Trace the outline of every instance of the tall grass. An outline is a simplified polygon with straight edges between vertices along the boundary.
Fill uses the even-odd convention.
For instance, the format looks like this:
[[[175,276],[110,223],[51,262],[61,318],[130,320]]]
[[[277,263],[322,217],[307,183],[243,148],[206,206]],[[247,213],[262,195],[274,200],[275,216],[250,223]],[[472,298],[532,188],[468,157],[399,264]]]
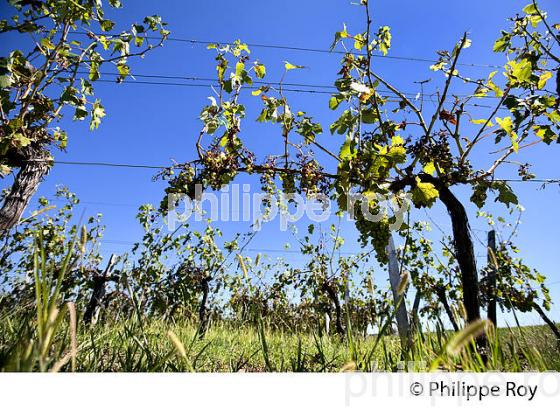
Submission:
[[[33,269],[35,296],[32,304],[0,316],[0,370],[5,371],[66,371],[99,372],[113,371],[134,372],[158,371],[185,372],[262,372],[267,371],[290,372],[383,371],[398,371],[403,369],[413,371],[439,370],[458,371],[529,371],[560,370],[558,346],[551,332],[546,327],[495,329],[484,321],[467,327],[456,334],[443,330],[439,325],[418,327],[409,341],[402,342],[398,337],[387,334],[395,315],[388,315],[379,323],[379,335],[365,337],[354,334],[348,317],[347,333],[343,336],[328,336],[321,332],[293,333],[272,330],[271,324],[257,314],[255,323],[241,325],[225,322],[211,323],[202,338],[197,323],[182,321],[172,323],[158,318],[147,318],[135,303],[135,314],[124,320],[109,319],[92,327],[78,326],[80,317],[73,304],[65,301],[61,292],[62,282],[73,260],[72,245],[63,259],[57,263],[48,261],[39,236],[37,241]],[[476,347],[475,340],[483,331],[486,335],[487,347],[482,350]]]
[[[40,232],[34,246],[33,275],[35,292],[34,311],[23,309],[3,318],[1,326],[6,326],[5,331],[10,332],[13,339],[11,345],[3,346],[1,355],[3,362],[2,370],[25,371],[39,370],[44,372],[51,370],[58,371],[70,361],[72,370],[76,368],[77,346],[77,317],[75,308],[73,303],[62,304],[60,296],[63,280],[71,262],[72,255],[71,246],[59,266],[53,262],[49,262],[45,250],[42,246],[42,236]],[[67,311],[69,322],[63,324],[65,320]]]
[[[73,349],[69,321],[64,320],[60,310],[54,319],[48,321],[50,327],[46,339],[39,339],[37,323],[22,325],[18,318],[3,319],[1,324],[0,365],[3,371],[47,371],[52,370],[94,372],[117,371],[136,372],[143,371],[262,372],[267,371],[290,372],[335,372],[343,370],[376,371],[397,371],[403,368],[413,371],[441,370],[456,371],[498,371],[560,370],[557,346],[549,341],[554,339],[545,327],[526,329],[502,329],[490,335],[488,352],[483,357],[475,348],[474,342],[469,336],[446,333],[426,332],[421,336],[415,335],[413,346],[405,351],[401,349],[399,338],[394,336],[374,337],[352,337],[352,341],[338,336],[320,336],[316,333],[304,334],[290,334],[269,330],[265,323],[260,327],[241,327],[223,323],[210,325],[204,339],[198,338],[198,324],[189,322],[170,324],[160,320],[147,321],[143,327],[138,326],[137,319],[132,318],[116,323],[105,323],[90,329],[78,328],[76,349]],[[523,333],[530,346],[523,343],[519,333]],[[461,339],[461,346],[456,346],[456,338]],[[72,351],[76,352],[73,363]]]

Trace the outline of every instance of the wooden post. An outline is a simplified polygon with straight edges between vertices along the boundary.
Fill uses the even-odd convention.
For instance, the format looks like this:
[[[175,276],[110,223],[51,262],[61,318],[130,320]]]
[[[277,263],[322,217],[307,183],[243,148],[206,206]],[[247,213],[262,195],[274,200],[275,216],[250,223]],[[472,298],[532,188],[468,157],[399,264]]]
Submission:
[[[331,320],[329,315],[326,311],[324,314],[325,318],[325,330],[327,337],[330,333],[330,320]]]
[[[495,266],[496,260],[496,234],[495,230],[488,231],[488,256],[487,258],[488,266],[488,318],[497,328],[497,318],[496,301],[497,285],[496,281],[497,267]]]
[[[388,264],[389,277],[393,296],[393,300],[396,307],[401,297],[398,293],[398,289],[401,278],[399,266],[394,242],[392,236],[390,236],[387,251],[389,261]],[[397,327],[403,348],[409,344],[410,332],[407,309],[406,307],[405,298],[403,298],[402,301],[398,307],[396,314]]]

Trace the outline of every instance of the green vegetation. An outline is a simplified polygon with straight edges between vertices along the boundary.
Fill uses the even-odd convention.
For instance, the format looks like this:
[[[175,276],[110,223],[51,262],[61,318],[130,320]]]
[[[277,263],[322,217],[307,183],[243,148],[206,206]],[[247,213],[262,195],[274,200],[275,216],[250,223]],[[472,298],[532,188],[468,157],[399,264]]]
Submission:
[[[48,355],[41,356],[39,350],[33,350],[32,357],[25,356],[29,348],[24,337],[33,334],[33,319],[18,312],[9,317],[2,317],[0,331],[0,363],[3,371],[21,371],[38,370],[39,363],[43,370],[94,372],[118,371],[133,372],[166,371],[233,372],[262,372],[267,371],[290,372],[336,372],[345,370],[378,371],[413,371],[446,370],[484,371],[493,370],[518,372],[534,370],[539,371],[560,370],[558,346],[550,330],[544,327],[533,327],[510,329],[499,329],[497,339],[492,341],[490,359],[486,362],[475,352],[470,344],[455,358],[444,353],[451,334],[432,332],[421,335],[409,352],[401,353],[398,336],[387,336],[377,339],[377,335],[353,338],[351,343],[338,336],[320,336],[316,333],[292,333],[266,330],[262,333],[255,327],[241,327],[226,323],[213,324],[208,329],[203,340],[199,338],[198,325],[186,322],[174,324],[157,319],[141,322],[135,319],[104,323],[89,330],[83,326],[79,327],[76,341],[77,351],[74,363],[72,359],[72,338],[69,315],[64,315],[56,330]]]
[[[387,55],[393,38],[388,26],[373,30],[370,1],[362,0],[357,5],[364,14],[364,27],[337,31],[333,45],[343,55],[328,108],[341,113],[329,127],[331,142],[318,141],[324,128],[284,95],[284,80],[304,67],[284,61],[281,81],[267,85],[267,69],[242,41],[208,45],[217,63],[215,93],[200,112],[201,130],[195,145],[197,158],[162,170],[157,176],[167,181],[161,206],[141,205],[137,217],[144,235],[127,253],[112,256],[104,268],[100,243],[104,230],[100,215],[76,222],[74,207],[80,201],[65,188],[57,192],[58,207],[41,197],[36,210],[22,220],[23,212],[52,163],[52,152],[67,148],[68,136],[55,126],[69,108],[77,121],[89,119],[91,129],[97,128],[106,112],[92,90],[103,65],[117,69],[119,83],[130,76],[128,61],[162,45],[170,34],[161,18],[151,15],[125,32],[113,35],[114,23],[104,18],[101,2],[72,0],[14,1],[15,17],[0,21],[0,32],[17,32],[37,39],[36,46],[27,52],[16,50],[0,60],[0,176],[19,169],[11,188],[4,193],[0,215],[0,371],[243,371],[438,370],[502,371],[560,370],[560,330],[546,315],[553,303],[544,275],[527,265],[514,241],[519,221],[512,221],[520,207],[514,189],[495,172],[514,164],[521,183],[535,178],[528,164],[512,160],[519,151],[560,142],[560,29],[533,0],[493,44],[493,50],[504,55],[504,68],[478,79],[463,76],[461,62],[472,42],[466,34],[439,55],[431,69],[439,76],[440,92],[411,98],[384,79],[373,62],[374,55]],[[251,228],[228,239],[209,221],[198,231],[184,221],[172,229],[166,218],[184,196],[196,198],[198,188],[213,191],[233,182],[241,173],[259,177],[267,206],[283,206],[283,194],[299,193],[316,200],[319,195],[336,201],[338,214],[352,213],[362,247],[356,255],[342,256],[340,226],[309,225],[305,233],[292,231],[305,262],[297,265],[259,255],[248,258],[245,250],[258,233]],[[258,158],[242,130],[247,117],[245,88],[263,104],[254,117],[279,129],[279,154]],[[489,240],[487,265],[478,268],[467,210],[470,202],[480,209],[476,216],[487,220],[494,236]],[[452,230],[435,237],[430,227],[408,208],[408,203],[427,211],[440,201],[449,213]],[[548,327],[520,328],[516,313],[536,311]],[[496,307],[513,315],[518,326],[496,331]],[[486,205],[491,197],[507,209],[506,219],[489,214]],[[366,199],[360,210],[350,199],[354,194]],[[460,199],[454,189],[467,188],[473,195]],[[492,106],[482,115],[481,98]],[[400,208],[382,209],[386,199]],[[390,279],[374,282],[374,271]],[[435,111],[423,100],[435,97]],[[109,7],[120,8],[121,2],[114,0]],[[487,309],[489,321],[481,319]]]
[[[135,291],[131,283],[127,283],[130,306],[123,303],[119,309],[106,309],[97,325],[84,320],[85,301],[79,296],[83,291],[74,289],[76,268],[89,253],[93,236],[88,239],[86,226],[79,232],[73,225],[57,232],[58,236],[52,235],[58,225],[44,215],[39,229],[32,234],[35,238],[27,249],[32,277],[31,286],[20,288],[19,299],[15,303],[6,292],[0,302],[0,369],[4,371],[193,371],[234,372],[289,371],[300,372],[432,370],[507,371],[560,370],[559,343],[549,329],[543,327],[495,329],[489,321],[474,322],[457,333],[444,330],[441,323],[427,317],[427,321],[416,321],[408,343],[391,334],[395,309],[388,308],[376,317],[380,334],[366,336],[363,329],[353,328],[351,302],[344,303],[346,334],[327,334],[319,316],[311,311],[301,311],[305,303],[292,307],[291,315],[300,315],[290,324],[288,314],[280,315],[258,299],[246,305],[251,312],[242,316],[219,314],[219,309],[208,318],[188,319],[177,315],[167,316],[152,309],[161,301],[157,295],[149,306],[142,303],[139,290]],[[237,256],[243,277],[250,281],[253,276],[243,257]],[[482,349],[476,346],[476,339],[485,331],[488,344]],[[71,292],[77,292],[76,302],[65,302]],[[255,296],[259,291],[257,287],[249,285],[248,292]],[[454,319],[463,323],[467,320],[460,312]],[[53,257],[52,240],[57,244],[57,258]],[[398,287],[402,295],[407,284],[405,279]],[[64,190],[60,192],[72,201],[74,197]],[[183,314],[189,311],[183,304]],[[65,225],[63,218],[56,223]],[[69,210],[62,208],[62,216]]]

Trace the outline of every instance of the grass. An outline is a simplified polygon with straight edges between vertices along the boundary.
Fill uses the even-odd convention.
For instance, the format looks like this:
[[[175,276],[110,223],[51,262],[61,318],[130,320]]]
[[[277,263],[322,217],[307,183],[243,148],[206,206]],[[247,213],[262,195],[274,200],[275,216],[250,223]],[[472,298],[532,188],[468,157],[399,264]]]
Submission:
[[[71,257],[70,250],[61,264],[48,261],[38,241],[33,270],[35,298],[31,303],[8,312],[0,312],[0,370],[5,371],[170,372],[312,372],[365,371],[424,371],[431,370],[466,371],[535,371],[560,370],[559,344],[548,327],[520,327],[495,330],[485,322],[475,322],[456,334],[437,328],[419,329],[403,349],[398,337],[385,334],[394,318],[390,315],[380,324],[380,335],[365,337],[354,334],[350,325],[345,336],[321,336],[317,333],[288,333],[272,330],[266,320],[257,315],[256,323],[244,324],[225,322],[212,323],[202,338],[198,324],[186,321],[173,323],[154,317],[148,318],[136,307],[135,314],[125,320],[111,320],[110,311],[108,320],[92,327],[80,326],[80,319],[74,303],[65,303],[59,290]],[[475,340],[484,331],[486,335],[487,349],[477,349]]]
[[[34,349],[37,360],[28,360],[26,339],[21,337],[21,329],[35,324],[19,324],[12,317],[0,321],[0,365],[4,371],[53,370],[91,372],[160,372],[164,371],[181,372],[187,371],[208,372],[337,372],[342,370],[383,371],[396,371],[402,369],[421,371],[440,369],[477,371],[498,370],[503,371],[560,370],[558,347],[552,335],[546,327],[499,329],[490,356],[485,362],[475,351],[470,340],[458,355],[447,354],[446,347],[452,335],[434,332],[417,337],[415,345],[408,352],[401,352],[399,338],[392,336],[358,338],[320,337],[315,334],[291,334],[259,328],[233,326],[225,323],[210,326],[204,338],[200,338],[195,324],[185,323],[171,324],[158,320],[147,321],[140,326],[136,319],[97,326],[91,329],[78,328],[75,357],[72,361],[72,340],[70,328],[62,323],[52,341],[46,356],[38,349]]]

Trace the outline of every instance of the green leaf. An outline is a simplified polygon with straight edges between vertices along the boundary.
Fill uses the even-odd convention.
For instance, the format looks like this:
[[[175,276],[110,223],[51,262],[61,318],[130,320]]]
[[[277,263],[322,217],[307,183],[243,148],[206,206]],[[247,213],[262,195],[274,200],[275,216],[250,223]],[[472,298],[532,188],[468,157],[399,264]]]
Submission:
[[[256,64],[255,67],[255,73],[257,77],[261,79],[265,77],[266,73],[266,68],[264,65],[260,64]]]
[[[238,62],[236,65],[236,76],[239,78],[241,78],[243,73],[245,70],[245,64],[241,62]]]
[[[537,125],[533,127],[536,136],[543,140],[543,142],[547,144],[547,145],[556,140],[558,140],[558,135],[552,131],[551,127],[547,125]],[[558,117],[558,121],[560,121],[560,114]]]
[[[497,71],[494,71],[489,75],[486,86],[493,91],[494,91],[495,95],[495,96],[501,98],[505,92],[493,82],[493,78],[497,73]]]
[[[268,118],[268,111],[267,109],[263,109],[260,114],[256,121],[259,122],[266,122]]]
[[[478,208],[482,208],[484,205],[486,201],[487,197],[487,191],[489,187],[488,184],[483,182],[484,183],[479,183],[474,186],[473,193],[470,198],[471,202],[473,202]]]
[[[513,149],[516,154],[519,152],[519,142],[516,133],[512,133],[512,134],[510,137],[511,142],[512,146]]]
[[[28,146],[31,142],[29,138],[25,136],[21,133],[17,133],[12,136],[12,142],[13,142],[19,147],[24,147]]]
[[[546,86],[547,81],[553,77],[553,73],[548,71],[540,75],[538,83],[538,89],[542,89],[541,90]]]
[[[443,60],[441,60],[436,63],[430,66],[430,70],[434,71],[438,71],[442,70],[447,66],[447,62]]]
[[[99,37],[99,41],[101,44],[104,50],[108,50],[110,45],[110,41],[106,36],[100,35]]]
[[[432,160],[431,162],[428,162],[423,168],[423,172],[427,173],[425,174],[433,175],[436,169],[434,164]]]
[[[511,188],[507,183],[503,182],[495,182],[492,186],[493,189],[498,190],[498,195],[495,201],[505,204],[508,208],[510,204],[518,205],[518,199]]]
[[[494,126],[492,122],[493,121],[489,121],[486,119],[471,119],[470,122],[477,125],[481,125],[486,124],[486,127],[492,127]],[[488,121],[488,124],[485,123]]]
[[[340,159],[344,161],[352,159],[352,158],[356,155],[352,153],[352,147],[353,141],[349,138],[347,138],[341,147],[339,155]]]
[[[332,96],[329,101],[329,108],[332,110],[336,110],[344,99],[341,95],[334,95],[336,96]]]
[[[229,136],[227,132],[221,137],[219,144],[221,147],[225,147],[228,144],[229,140]]]
[[[90,65],[89,76],[89,80],[91,81],[95,81],[99,79],[100,77],[99,68],[99,64],[97,61],[93,60],[92,60]]]
[[[224,79],[224,74],[228,67],[228,61],[225,59],[221,59],[220,58],[219,63],[216,67],[216,68],[218,75],[218,79],[220,83],[222,83]]]
[[[521,85],[525,85],[530,82],[532,74],[532,65],[530,61],[526,59],[524,59],[518,62],[516,61],[510,61],[506,66],[507,76],[510,81],[514,86]]]
[[[93,103],[93,107],[91,113],[90,130],[93,130],[98,128],[102,118],[106,115],[104,107],[101,104],[99,100],[97,100]]]
[[[83,120],[87,117],[88,113],[88,111],[84,108],[86,107],[79,105],[81,106],[77,106],[74,113],[74,120],[79,120],[79,121]]]
[[[236,40],[234,43],[234,49],[233,53],[236,57],[237,56],[241,55],[241,52],[245,52],[248,54],[250,54],[250,50],[247,44],[246,43],[242,43],[240,40]]]
[[[377,34],[377,42],[378,48],[384,56],[386,56],[391,46],[391,43],[392,35],[390,31],[390,27],[386,26],[382,26],[379,30]]]
[[[135,36],[134,41],[136,47],[141,47],[146,39],[144,37],[136,36]]]
[[[304,142],[307,144],[314,141],[316,136],[323,132],[321,125],[313,122],[311,117],[305,116],[305,113],[301,112],[297,113],[299,119],[296,124],[296,132],[304,137]]]
[[[523,8],[522,10],[525,14],[530,15],[537,14],[537,9],[534,4],[531,3]]]
[[[345,110],[342,114],[330,127],[331,134],[337,133],[341,135],[345,134],[356,122],[357,118],[353,116],[350,110]]]
[[[546,115],[553,123],[560,124],[560,112],[557,110],[555,110],[549,113],[546,113]]]
[[[503,36],[495,41],[494,45],[493,46],[493,51],[496,52],[505,52],[508,48],[510,44],[511,40],[511,34],[506,32],[502,32]]]
[[[472,95],[477,98],[482,98],[486,97],[488,93],[491,90],[487,87],[482,85],[479,85]]]
[[[354,48],[359,51],[366,45],[366,41],[364,36],[362,34],[358,34],[354,36]]]
[[[509,136],[515,153],[518,153],[519,147],[519,143],[517,134],[513,130],[513,123],[512,118],[508,116],[502,119],[496,116],[496,121],[505,132]]]
[[[346,24],[343,25],[343,30],[335,33],[335,38],[330,48],[330,50],[333,50],[336,46],[338,42],[342,39],[348,38],[349,36],[349,34],[347,30]]]
[[[377,122],[378,118],[376,110],[372,109],[366,109],[361,111],[362,122],[365,124],[373,124]]]
[[[431,207],[435,202],[439,196],[439,192],[438,191],[433,184],[429,183],[421,182],[420,178],[416,177],[416,185],[412,192],[412,200],[416,207]]]
[[[122,79],[126,78],[129,74],[130,73],[130,69],[129,66],[123,63],[117,65],[117,69],[119,73],[121,79]]]
[[[55,45],[51,42],[50,38],[43,38],[40,42],[43,47],[49,50],[51,50],[55,48]]]
[[[306,67],[300,65],[296,65],[292,64],[287,61],[285,61],[285,70],[288,71],[296,69],[302,69]]]
[[[404,140],[399,135],[392,137],[392,141],[390,146],[387,151],[387,157],[393,161],[393,163],[398,164],[402,163],[406,161],[406,149],[404,146]]]
[[[223,88],[225,92],[230,93],[233,91],[233,84],[231,79],[223,82]]]
[[[11,75],[0,75],[0,88],[4,89],[10,87],[12,83],[12,79]]]
[[[115,24],[113,21],[109,20],[102,20],[99,22],[101,30],[105,32],[109,32],[114,28]]]
[[[509,117],[502,118],[504,119],[497,117],[495,119],[496,121],[503,130],[510,136],[513,131],[513,123],[512,118],[508,116]]]

